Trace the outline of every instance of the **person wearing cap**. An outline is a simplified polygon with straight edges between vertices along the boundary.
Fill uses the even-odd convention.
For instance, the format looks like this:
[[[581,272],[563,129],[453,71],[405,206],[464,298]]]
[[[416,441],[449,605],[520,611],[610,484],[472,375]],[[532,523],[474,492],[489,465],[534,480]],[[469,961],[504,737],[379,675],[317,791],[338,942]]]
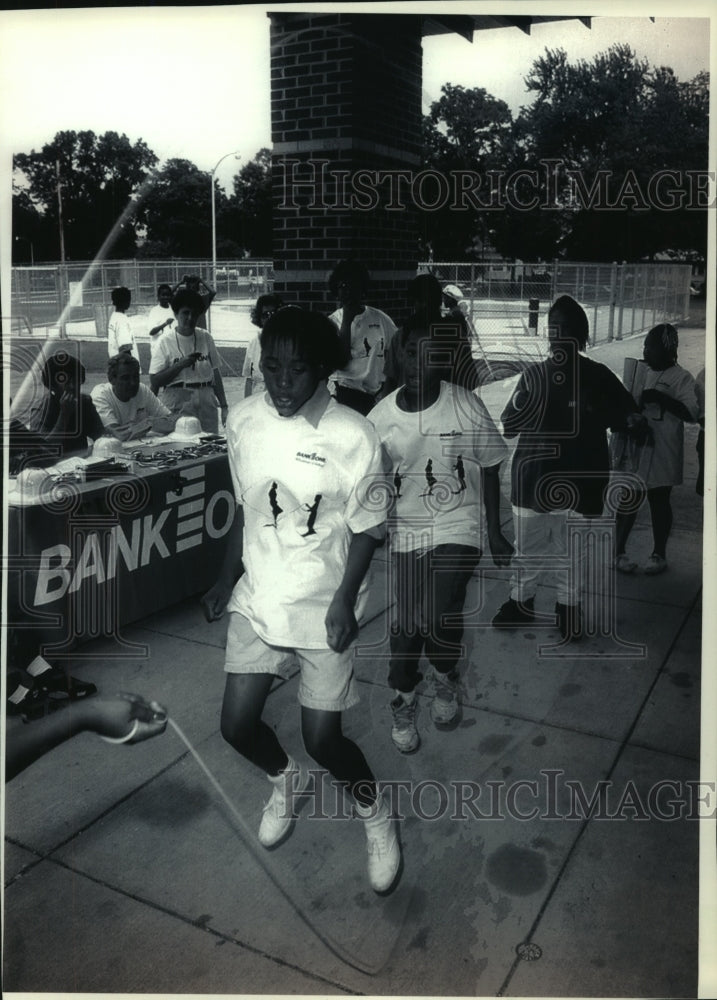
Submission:
[[[174,427],[176,418],[148,387],[140,383],[139,363],[125,351],[109,359],[107,374],[108,381],[95,387],[90,393],[106,433],[121,441],[141,438],[152,432],[163,434],[169,433]]]
[[[217,405],[221,410],[222,425],[226,423],[228,406],[219,366],[219,360],[214,340],[209,332],[197,326],[197,321],[204,309],[202,299],[198,292],[181,287],[172,298],[172,307],[177,323],[161,335],[150,363],[150,380],[153,391],[163,389],[162,401],[176,419],[181,415],[198,417],[204,433],[218,433]]]
[[[396,331],[396,326],[387,314],[376,308],[365,304],[370,274],[365,266],[357,261],[342,259],[329,276],[329,290],[340,305],[329,317],[338,329],[339,338],[350,359],[345,368],[333,373],[329,381],[329,387],[338,402],[366,415],[375,403],[384,380],[384,363],[385,353]]]

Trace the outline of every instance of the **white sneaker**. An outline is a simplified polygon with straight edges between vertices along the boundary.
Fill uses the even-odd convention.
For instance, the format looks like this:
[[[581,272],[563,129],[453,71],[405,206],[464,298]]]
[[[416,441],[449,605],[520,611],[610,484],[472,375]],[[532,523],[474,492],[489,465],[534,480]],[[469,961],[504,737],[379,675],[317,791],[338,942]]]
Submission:
[[[388,807],[383,797],[379,796],[376,804],[369,808],[356,803],[356,810],[359,817],[363,820],[367,839],[368,865],[368,873],[371,886],[375,892],[380,893],[388,891],[394,883],[400,867],[401,853],[394,822],[389,813]]]
[[[263,814],[257,838],[264,847],[272,847],[279,843],[288,833],[294,819],[294,804],[308,786],[310,774],[290,758],[287,767],[275,777],[269,776],[268,780],[273,784],[272,795],[263,808]]]
[[[407,701],[403,695],[399,693],[390,703],[393,719],[391,737],[394,744],[401,753],[407,754],[415,752],[420,745],[420,739],[416,725],[416,716],[418,701],[414,694],[413,700]]]
[[[618,572],[625,574],[631,574],[635,572],[638,567],[637,563],[632,560],[624,553],[618,555],[615,562],[615,567]]]
[[[446,674],[437,672],[434,667],[433,673],[434,695],[430,711],[433,722],[437,724],[448,724],[454,720],[458,711],[459,703],[459,682],[458,673],[455,669]]]
[[[668,565],[665,559],[653,552],[643,568],[643,572],[647,575],[658,575],[667,570]]]

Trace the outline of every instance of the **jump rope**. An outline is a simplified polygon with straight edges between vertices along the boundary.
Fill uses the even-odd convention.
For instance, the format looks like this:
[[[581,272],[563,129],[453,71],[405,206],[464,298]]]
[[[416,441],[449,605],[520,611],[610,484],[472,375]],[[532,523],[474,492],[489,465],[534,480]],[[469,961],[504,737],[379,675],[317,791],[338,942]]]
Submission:
[[[317,926],[304,909],[285,888],[267,863],[264,853],[256,848],[254,834],[205,762],[175,720],[169,717],[168,722],[191,755],[233,817],[242,840],[252,856],[293,911],[315,936],[327,949],[348,966],[364,974],[374,976],[378,974],[387,962],[389,955],[385,955],[378,964],[371,964],[349,950]],[[218,358],[234,376],[241,377],[221,352],[217,349]]]
[[[305,910],[282,884],[267,862],[265,852],[255,847],[255,836],[244,820],[237,808],[227,795],[205,762],[177,723],[169,716],[168,723],[187,748],[201,770],[232,815],[241,838],[249,852],[293,911],[323,945],[345,964],[362,973],[373,976],[379,973],[388,960],[390,953],[383,956],[379,963],[372,964],[350,951],[317,926]]]

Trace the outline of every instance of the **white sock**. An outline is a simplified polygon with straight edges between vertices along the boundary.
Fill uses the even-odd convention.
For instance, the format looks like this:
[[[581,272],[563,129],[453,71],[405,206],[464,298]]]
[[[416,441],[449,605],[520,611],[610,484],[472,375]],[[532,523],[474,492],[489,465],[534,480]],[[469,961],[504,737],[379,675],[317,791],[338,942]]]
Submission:
[[[36,677],[52,669],[51,665],[41,656],[39,654],[30,664],[27,668],[27,673],[34,677]]]
[[[277,776],[267,775],[268,779],[273,783],[278,784],[290,780],[291,773],[298,770],[298,766],[293,759],[289,756],[287,764],[283,770],[279,772]]]

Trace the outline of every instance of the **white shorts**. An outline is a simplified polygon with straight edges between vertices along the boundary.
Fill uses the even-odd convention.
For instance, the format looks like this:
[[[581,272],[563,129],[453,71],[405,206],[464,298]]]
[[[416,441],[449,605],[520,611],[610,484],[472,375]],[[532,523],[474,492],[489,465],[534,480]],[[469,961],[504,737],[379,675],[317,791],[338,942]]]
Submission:
[[[298,694],[299,704],[305,707],[325,711],[344,711],[360,701],[353,673],[353,645],[340,654],[330,649],[296,649],[271,645],[258,636],[248,619],[242,614],[235,612],[230,614],[227,636],[224,670],[229,673],[244,674],[262,673],[289,679],[298,665],[301,671]]]

